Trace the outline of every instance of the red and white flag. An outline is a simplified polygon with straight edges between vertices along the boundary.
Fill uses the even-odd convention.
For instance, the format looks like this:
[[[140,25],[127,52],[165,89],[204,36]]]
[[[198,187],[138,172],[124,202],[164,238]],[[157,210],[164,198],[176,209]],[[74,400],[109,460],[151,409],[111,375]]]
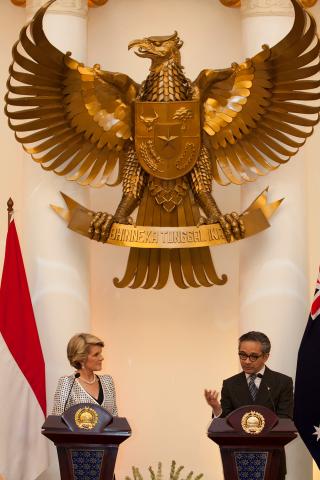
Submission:
[[[0,475],[6,480],[34,480],[48,467],[48,452],[47,441],[41,434],[41,427],[44,421],[46,413],[45,366],[40,343],[18,238],[14,222],[12,220],[8,230],[0,293],[0,410],[1,414],[0,429]]]

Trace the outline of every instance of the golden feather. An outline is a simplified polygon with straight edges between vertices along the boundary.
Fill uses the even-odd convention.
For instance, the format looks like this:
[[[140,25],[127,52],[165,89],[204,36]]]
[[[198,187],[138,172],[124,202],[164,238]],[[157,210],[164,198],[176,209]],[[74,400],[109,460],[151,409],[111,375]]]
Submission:
[[[320,81],[313,76],[320,71],[319,55],[320,45],[317,35],[315,22],[311,15],[300,7],[296,0],[291,0],[295,10],[295,19],[292,29],[285,38],[272,48],[264,46],[261,52],[239,65],[233,66],[233,72],[227,80],[216,81],[217,70],[203,70],[193,84],[200,90],[202,106],[203,140],[211,152],[213,179],[223,186],[231,182],[238,184],[256,179],[258,175],[264,175],[281,164],[287,162],[299,149],[313,132],[313,128],[319,121],[320,105],[309,104],[320,99],[319,87]]]
[[[52,0],[38,10],[33,20],[22,29],[19,40],[13,47],[13,62],[9,68],[10,76],[8,80],[5,111],[9,119],[9,125],[14,131],[17,139],[36,162],[40,163],[45,170],[52,170],[59,175],[65,175],[83,185],[100,186],[105,185],[121,157],[132,142],[132,107],[139,86],[126,75],[102,71],[98,66],[89,68],[71,58],[69,52],[65,55],[53,46],[47,39],[43,31],[43,17]],[[121,170],[119,172],[115,185],[121,182]]]

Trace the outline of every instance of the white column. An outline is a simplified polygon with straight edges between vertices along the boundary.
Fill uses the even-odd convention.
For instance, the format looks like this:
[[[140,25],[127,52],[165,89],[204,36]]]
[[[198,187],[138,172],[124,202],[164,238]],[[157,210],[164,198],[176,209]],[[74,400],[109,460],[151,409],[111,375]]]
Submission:
[[[240,264],[240,334],[250,330],[264,331],[271,339],[272,347],[271,356],[268,365],[272,368],[294,377],[297,353],[302,334],[306,323],[308,306],[307,259],[305,190],[306,176],[303,154],[300,153],[285,166],[251,184],[242,187],[242,206],[248,205],[266,186],[270,184],[270,198],[273,200],[284,197],[286,198],[276,214],[271,220],[272,225],[269,230],[241,243]],[[244,52],[246,57],[252,56],[260,50],[263,43],[274,45],[290,31],[293,21],[293,9],[289,0],[246,0],[241,2]],[[312,463],[301,441],[296,439],[287,449],[288,480],[312,479]]]
[[[73,334],[83,331],[90,331],[89,276],[89,244],[88,240],[68,230],[65,223],[51,210],[50,204],[64,205],[59,192],[63,191],[83,204],[88,205],[89,201],[88,190],[64,179],[51,172],[46,172],[28,156],[24,156],[24,204],[16,207],[22,210],[25,259],[35,314],[46,363],[48,414],[51,410],[54,393],[59,376],[72,373],[66,357],[66,343]],[[87,27],[87,7],[86,0],[58,0],[45,15],[44,29],[50,41],[62,51],[72,50],[72,56],[81,62],[86,60]],[[44,480],[55,480],[59,478],[56,448],[51,444],[50,451],[50,468],[40,478]],[[28,21],[45,0],[27,0],[27,10]]]

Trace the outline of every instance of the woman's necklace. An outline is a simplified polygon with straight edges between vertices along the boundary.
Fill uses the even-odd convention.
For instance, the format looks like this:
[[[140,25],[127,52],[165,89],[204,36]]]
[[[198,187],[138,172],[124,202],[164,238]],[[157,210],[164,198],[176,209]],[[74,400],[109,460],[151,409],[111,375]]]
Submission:
[[[96,382],[97,379],[95,374],[94,373],[94,377],[92,381],[85,380],[84,378],[80,377],[81,380],[85,383],[90,385]]]

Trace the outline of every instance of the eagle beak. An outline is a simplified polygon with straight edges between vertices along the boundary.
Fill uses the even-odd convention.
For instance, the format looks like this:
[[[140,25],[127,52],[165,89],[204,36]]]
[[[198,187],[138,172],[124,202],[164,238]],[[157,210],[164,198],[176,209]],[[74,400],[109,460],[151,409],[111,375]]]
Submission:
[[[138,56],[144,58],[145,58],[148,56],[149,50],[146,46],[148,44],[147,39],[138,39],[130,42],[128,46],[128,50],[132,49],[130,48],[135,48],[135,49],[134,53]]]
[[[128,45],[128,50],[132,49],[134,47],[140,45],[141,41],[141,39],[139,39],[131,41]]]

